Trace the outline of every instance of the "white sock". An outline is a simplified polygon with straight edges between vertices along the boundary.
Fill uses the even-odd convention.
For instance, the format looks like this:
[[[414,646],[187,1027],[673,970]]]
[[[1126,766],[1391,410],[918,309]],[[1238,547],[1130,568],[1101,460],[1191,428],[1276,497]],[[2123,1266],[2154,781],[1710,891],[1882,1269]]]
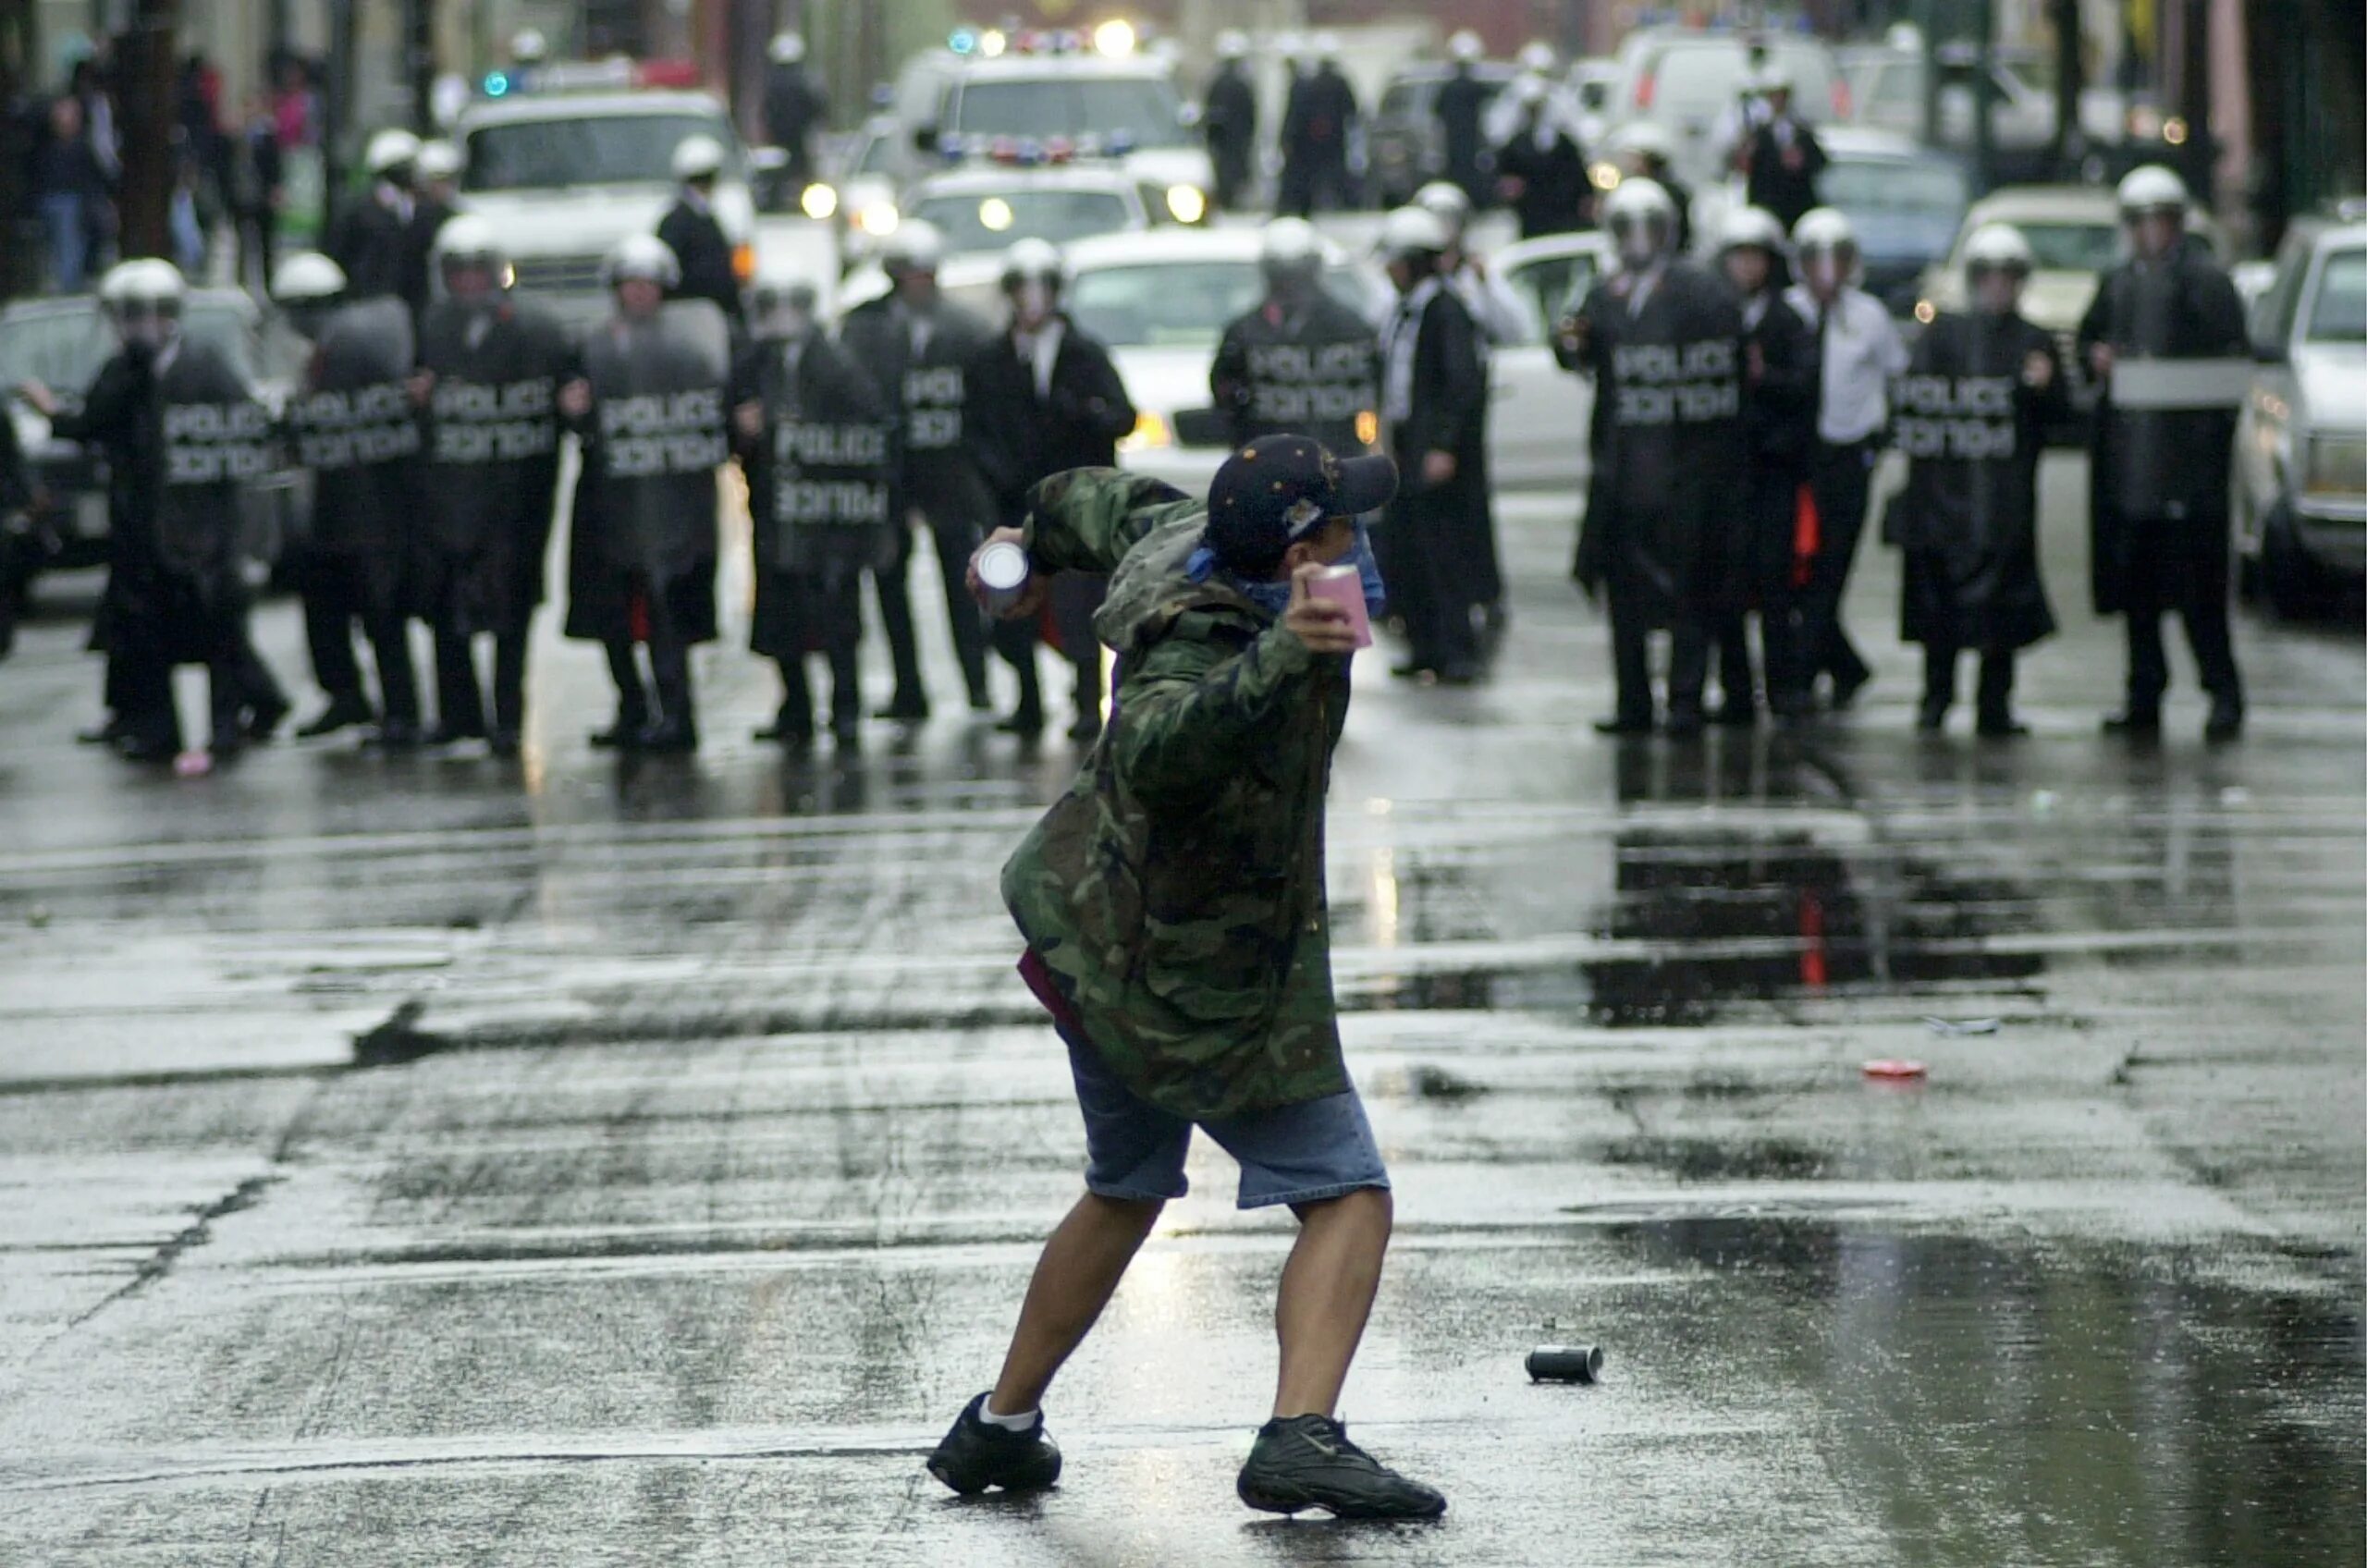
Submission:
[[[987,1403],[982,1401],[978,1413],[980,1420],[984,1423],[1014,1432],[1024,1432],[1033,1427],[1039,1416],[1039,1411],[1031,1411],[1018,1415],[1001,1415],[995,1413]]]

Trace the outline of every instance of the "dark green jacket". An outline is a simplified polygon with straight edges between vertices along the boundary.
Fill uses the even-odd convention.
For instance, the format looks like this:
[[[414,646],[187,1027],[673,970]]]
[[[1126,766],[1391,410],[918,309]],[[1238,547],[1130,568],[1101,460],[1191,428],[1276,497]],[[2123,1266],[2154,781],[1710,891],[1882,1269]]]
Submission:
[[[1345,658],[1318,656],[1250,601],[1216,580],[1191,583],[1184,569],[1205,524],[1205,507],[1161,483],[1107,470],[1076,470],[1046,479],[1032,494],[1025,534],[1036,570],[1110,573],[1110,588],[1096,631],[1120,655],[1115,718],[1075,781],[1005,865],[1002,894],[1027,941],[1067,993],[1093,1047],[1137,1096],[1180,1116],[1204,1121],[1321,1097],[1346,1090],[1330,971],[1324,875],[1324,803],[1331,755],[1349,701]]]

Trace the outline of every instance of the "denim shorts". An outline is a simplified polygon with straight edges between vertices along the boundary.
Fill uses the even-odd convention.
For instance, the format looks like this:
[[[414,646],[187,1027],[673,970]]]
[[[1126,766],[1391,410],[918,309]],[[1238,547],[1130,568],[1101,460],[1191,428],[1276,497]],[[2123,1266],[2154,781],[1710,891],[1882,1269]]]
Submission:
[[[1363,1188],[1388,1190],[1390,1182],[1359,1097],[1352,1089],[1320,1099],[1198,1123],[1241,1167],[1236,1206],[1243,1209],[1326,1200]],[[1158,1201],[1184,1197],[1189,1188],[1184,1167],[1195,1124],[1138,1098],[1102,1061],[1095,1048],[1073,1031],[1062,1028],[1087,1139],[1086,1187],[1098,1195],[1123,1201]]]

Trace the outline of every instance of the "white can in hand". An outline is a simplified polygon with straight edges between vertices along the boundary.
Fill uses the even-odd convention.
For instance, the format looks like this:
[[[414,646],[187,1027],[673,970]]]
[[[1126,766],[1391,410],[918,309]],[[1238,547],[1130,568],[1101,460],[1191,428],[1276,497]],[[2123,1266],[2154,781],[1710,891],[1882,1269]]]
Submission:
[[[986,544],[974,557],[974,567],[988,612],[998,616],[1005,615],[1018,603],[1028,584],[1032,570],[1024,548],[1006,539]]]

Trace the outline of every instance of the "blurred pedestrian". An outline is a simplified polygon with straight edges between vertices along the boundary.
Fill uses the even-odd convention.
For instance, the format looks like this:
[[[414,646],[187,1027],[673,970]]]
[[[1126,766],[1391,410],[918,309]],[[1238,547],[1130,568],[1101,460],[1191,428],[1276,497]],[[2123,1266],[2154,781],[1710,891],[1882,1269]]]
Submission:
[[[207,259],[207,239],[201,209],[203,174],[197,157],[184,138],[180,139],[170,153],[172,181],[167,200],[166,219],[167,237],[178,268],[186,276],[202,276]]]
[[[1765,112],[1749,134],[1745,160],[1746,202],[1770,211],[1789,228],[1819,202],[1818,182],[1828,159],[1811,126],[1792,111],[1793,81],[1786,67],[1772,63],[1760,73],[1760,87]]]
[[[420,480],[426,512],[417,533],[411,606],[433,628],[435,648],[437,742],[483,736],[496,757],[517,754],[524,731],[528,655],[533,613],[543,597],[560,455],[556,386],[570,357],[564,328],[555,317],[510,292],[510,260],[486,219],[462,214],[444,225],[433,256],[441,292],[422,320],[419,374],[411,389],[427,431]],[[473,643],[486,634],[495,644],[489,704],[478,674]]]
[[[374,133],[365,145],[363,162],[371,185],[362,199],[349,205],[332,224],[323,250],[346,276],[345,299],[355,301],[391,296],[423,310],[417,242],[412,227],[416,207],[412,190],[420,140],[406,129],[389,129]]]
[[[633,234],[613,247],[602,268],[615,308],[583,340],[582,374],[560,387],[560,411],[583,440],[583,457],[571,517],[567,635],[602,643],[619,697],[614,724],[589,738],[598,747],[682,753],[699,744],[690,650],[717,635],[715,593],[718,542],[718,469],[729,454],[730,322],[707,300],[667,300],[681,285],[681,268],[668,246],[650,234]],[[650,679],[642,678],[637,649],[647,648]]]
[[[1237,211],[1246,202],[1253,181],[1258,116],[1256,92],[1245,66],[1249,45],[1245,33],[1228,29],[1217,40],[1218,67],[1204,94],[1201,123],[1214,171],[1216,205],[1222,211]]]
[[[1674,169],[1674,143],[1664,129],[1650,120],[1634,119],[1618,126],[1606,140],[1606,151],[1621,178],[1642,178],[1660,186],[1675,210],[1674,253],[1682,257],[1692,253],[1692,190],[1678,179]]]
[[[1956,698],[1958,655],[1968,649],[1980,655],[1975,728],[1986,739],[2027,734],[2011,711],[2017,653],[2055,630],[2043,587],[2038,545],[2037,471],[2048,426],[2068,409],[2065,380],[2052,336],[2018,314],[2019,299],[2035,261],[2026,239],[2011,226],[1991,223],[1973,232],[1962,246],[1970,312],[1941,314],[1919,338],[1899,387],[1895,435],[1908,463],[1907,484],[1887,505],[1884,540],[1904,549],[1901,635],[1925,649],[1926,678],[1917,727],[1927,733],[1942,729]]]
[[[1493,198],[1493,167],[1482,122],[1490,98],[1490,85],[1480,80],[1476,70],[1485,53],[1479,35],[1466,29],[1458,31],[1449,39],[1450,73],[1437,89],[1434,104],[1442,156],[1441,178],[1459,188],[1474,209],[1487,206]]]
[[[250,98],[238,138],[232,149],[229,202],[238,239],[238,268],[241,284],[267,296],[271,288],[278,216],[285,199],[285,161],[268,96],[259,92]]]
[[[1798,537],[1800,496],[1815,436],[1819,368],[1816,341],[1807,324],[1784,297],[1790,283],[1784,230],[1766,210],[1742,206],[1728,214],[1719,238],[1719,264],[1740,300],[1744,334],[1741,410],[1747,472],[1742,501],[1747,597],[1759,609],[1760,657],[1769,707],[1779,719],[1797,720],[1809,712],[1809,676],[1799,668],[1797,599],[1809,563]],[[1740,725],[1754,721],[1752,672],[1744,616],[1739,610],[1723,619],[1713,632],[1714,670],[1723,705],[1711,716],[1712,722]]]
[[[1269,222],[1259,254],[1267,295],[1257,306],[1227,325],[1211,364],[1209,385],[1214,407],[1226,420],[1230,443],[1237,447],[1267,435],[1309,435],[1335,453],[1356,454],[1374,445],[1378,342],[1371,324],[1324,288],[1325,245],[1317,231],[1304,219],[1282,217]]]
[[[1603,225],[1614,246],[1616,269],[1596,285],[1560,335],[1565,361],[1593,377],[1598,402],[1608,399],[1574,571],[1586,593],[1607,599],[1617,693],[1615,711],[1595,728],[1618,736],[1648,733],[1656,725],[1648,639],[1654,629],[1671,633],[1665,724],[1671,735],[1697,735],[1707,722],[1704,697],[1712,637],[1743,603],[1747,518],[1735,504],[1748,471],[1740,409],[1744,332],[1741,310],[1726,284],[1675,253],[1676,214],[1671,198],[1657,183],[1638,178],[1622,181],[1604,202]]]
[[[20,394],[49,419],[58,438],[88,443],[105,451],[110,472],[111,571],[93,627],[93,643],[107,652],[106,700],[113,716],[104,737],[134,761],[170,762],[182,753],[184,739],[173,695],[172,672],[178,664],[203,664],[209,672],[209,751],[219,760],[242,748],[257,704],[285,702],[253,659],[245,631],[246,591],[240,570],[239,492],[264,473],[271,446],[270,418],[236,366],[216,348],[182,331],[186,284],[168,262],[147,258],[119,264],[101,281],[100,299],[121,344],[77,405],[66,406],[44,386],[27,384]]]
[[[1831,679],[1831,706],[1845,711],[1873,673],[1849,639],[1841,619],[1841,606],[1867,511],[1872,477],[1889,422],[1889,385],[1907,365],[1907,353],[1886,307],[1858,286],[1861,262],[1854,227],[1844,214],[1823,207],[1804,214],[1792,232],[1802,280],[1786,292],[1786,301],[1810,325],[1819,344],[1819,408],[1816,443],[1809,463],[1812,545],[1802,548],[1808,566],[1798,602],[1797,672],[1812,683],[1821,674]]]
[[[1352,143],[1360,136],[1359,110],[1354,90],[1340,68],[1341,44],[1337,35],[1326,32],[1313,38],[1314,69],[1294,80],[1287,102],[1282,131],[1283,167],[1278,214],[1306,217],[1314,212],[1341,210],[1355,204],[1350,164]]]
[[[94,239],[110,226],[107,212],[111,199],[109,181],[88,135],[81,100],[69,94],[52,100],[47,112],[45,132],[35,151],[31,182],[33,196],[49,237],[51,286],[58,293],[78,293],[86,288]]]
[[[678,258],[680,276],[668,290],[668,299],[705,299],[714,303],[735,326],[742,321],[743,306],[732,244],[714,212],[714,193],[727,155],[721,143],[712,137],[695,133],[676,145],[670,165],[679,188],[676,202],[657,224],[656,236]]]
[[[806,45],[803,36],[791,31],[775,35],[767,48],[769,63],[762,102],[765,128],[769,141],[788,154],[787,180],[790,190],[801,190],[815,178],[814,133],[827,125],[828,99],[805,67]]]
[[[1026,518],[1029,493],[1040,481],[1069,469],[1114,467],[1117,439],[1133,429],[1138,417],[1106,348],[1075,325],[1061,309],[1067,274],[1059,251],[1044,240],[1031,239],[1013,245],[1006,259],[1000,284],[1010,310],[1006,329],[988,342],[966,367],[964,428],[975,460],[993,493],[1000,523],[1016,529]],[[1072,740],[1088,741],[1099,733],[1104,686],[1099,643],[1093,625],[1104,585],[1089,572],[1060,583],[1050,601],[1053,626],[1073,673]],[[1000,728],[1024,738],[1040,734],[1045,718],[1036,662],[1036,629],[1029,620],[1004,620],[994,630],[994,646],[1017,672],[1020,692],[1017,707]]]
[[[1483,465],[1486,381],[1479,330],[1441,269],[1453,241],[1445,222],[1422,206],[1394,210],[1383,219],[1380,248],[1399,300],[1381,338],[1380,424],[1400,467],[1401,482],[1389,511],[1391,594],[1408,631],[1409,657],[1392,670],[1397,676],[1467,685],[1481,674],[1473,615],[1482,601],[1481,563],[1474,547],[1474,514],[1484,517]]]
[[[317,147],[320,140],[319,97],[303,59],[289,54],[279,58],[276,69],[273,105],[275,135],[283,153],[291,149]]]
[[[299,733],[309,738],[374,723],[374,742],[389,749],[413,748],[423,741],[416,675],[408,641],[410,572],[422,512],[418,466],[421,441],[408,387],[417,360],[412,320],[406,303],[389,295],[353,298],[340,269],[325,256],[308,252],[289,257],[279,270],[275,299],[291,327],[313,345],[303,381],[286,413],[298,464],[313,475],[313,494],[309,527],[294,561],[313,672],[326,704]],[[382,703],[371,704],[354,646],[357,628],[372,652]]]
[[[1121,730],[1012,856],[1002,887],[1027,949],[1021,968],[1066,1046],[1086,1128],[1085,1190],[1043,1249],[995,1387],[971,1400],[926,1464],[957,1494],[1049,1488],[1061,1470],[1041,1408],[1054,1377],[1090,1330],[1168,1201],[1186,1194],[1185,1158],[1196,1126],[1241,1162],[1240,1205],[1292,1208],[1301,1228],[1275,1301],[1282,1359],[1273,1403],[1236,1480],[1247,1506],[1285,1513],[1316,1506],[1345,1518],[1429,1518],[1445,1511],[1441,1494],[1383,1465],[1350,1439],[1335,1411],[1380,1280],[1392,1219],[1388,1174],[1342,1058],[1331,981],[1323,873],[1324,797],[1350,692],[1346,666],[1355,640],[1345,610],[1309,591],[1324,566],[1363,560],[1353,519],[1388,501],[1392,476],[1385,458],[1338,459],[1305,436],[1270,436],[1226,459],[1204,505],[1159,482],[1111,472],[1067,473],[1037,487],[1027,530],[997,536],[1026,546],[1039,586],[1012,612],[1026,616],[1068,570],[1110,575],[1115,588],[1103,621],[1122,655]]]
[[[776,720],[754,737],[801,751],[814,741],[816,717],[805,666],[808,655],[824,655],[830,671],[829,728],[841,754],[859,748],[863,708],[858,656],[863,578],[890,549],[889,407],[874,380],[821,328],[813,285],[801,279],[761,276],[750,294],[751,342],[734,377],[734,436],[750,491],[755,578],[750,647],[779,665],[784,694]]]
[[[994,339],[994,330],[974,312],[944,296],[937,283],[944,249],[943,235],[925,219],[908,218],[880,242],[879,263],[892,284],[890,292],[849,311],[841,325],[841,342],[855,362],[873,375],[899,424],[894,451],[897,507],[892,552],[873,570],[874,583],[895,675],[895,694],[879,716],[908,723],[927,719],[930,706],[920,667],[907,585],[916,531],[929,534],[947,601],[950,639],[973,713],[988,711],[986,623],[970,602],[963,582],[969,560],[992,521],[996,508],[965,436],[966,368]]]
[[[2211,705],[2205,734],[2214,741],[2239,735],[2246,705],[2228,625],[2229,496],[2237,410],[2251,381],[2241,300],[2206,240],[2187,229],[2188,190],[2168,168],[2146,165],[2121,180],[2117,202],[2128,239],[2128,258],[2104,274],[2077,337],[2079,349],[2102,389],[2091,447],[2092,595],[2097,613],[2126,617],[2128,654],[2127,704],[2104,724],[2108,731],[2143,738],[2158,734],[2169,672],[2160,623],[2168,611],[2179,614]]]
[[[1511,134],[1494,152],[1498,193],[1511,205],[1518,220],[1523,239],[1581,229],[1592,190],[1587,159],[1573,129],[1563,120],[1543,77],[1526,73],[1515,80],[1511,90],[1521,115]]]

